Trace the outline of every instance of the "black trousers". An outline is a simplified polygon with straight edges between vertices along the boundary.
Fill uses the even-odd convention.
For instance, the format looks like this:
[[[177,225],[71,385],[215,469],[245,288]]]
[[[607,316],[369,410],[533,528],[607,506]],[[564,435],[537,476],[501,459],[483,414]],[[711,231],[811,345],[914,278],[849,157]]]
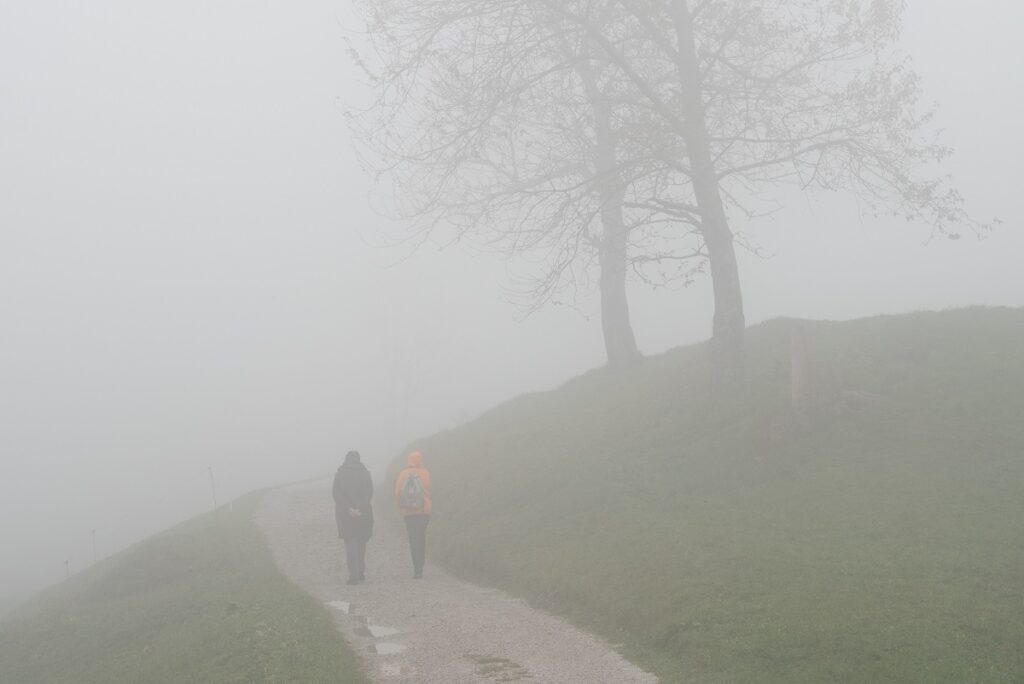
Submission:
[[[404,518],[409,540],[411,555],[415,574],[421,576],[425,560],[426,544],[426,530],[430,519],[430,515],[409,515]]]
[[[365,558],[367,542],[366,538],[359,536],[354,536],[345,539],[346,562],[349,575],[349,579],[364,579],[365,575]]]

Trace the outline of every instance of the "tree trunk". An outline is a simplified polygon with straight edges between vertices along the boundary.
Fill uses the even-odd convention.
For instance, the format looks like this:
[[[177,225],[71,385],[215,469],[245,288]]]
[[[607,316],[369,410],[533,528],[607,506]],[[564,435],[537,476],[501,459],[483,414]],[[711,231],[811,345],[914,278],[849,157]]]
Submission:
[[[682,107],[685,124],[685,140],[691,165],[692,181],[697,205],[701,215],[701,232],[708,252],[715,303],[711,348],[715,383],[726,388],[741,385],[744,375],[744,355],[743,344],[745,325],[742,296],[733,236],[728,223],[711,152],[702,99],[702,87],[691,14],[686,0],[674,0],[673,15],[678,42],[677,64],[682,88]]]
[[[741,289],[732,234],[728,227],[723,213],[718,219],[710,221],[706,218],[702,220],[702,233],[708,251],[715,305],[711,346],[713,367],[716,380],[723,386],[733,386],[742,383],[744,376],[744,343],[745,321]],[[715,186],[714,197],[719,196]]]
[[[626,289],[626,279],[628,267],[628,232],[623,215],[623,191],[621,177],[617,167],[615,141],[611,121],[611,109],[600,91],[588,65],[581,62],[577,69],[587,90],[595,121],[594,167],[597,175],[596,186],[600,208],[602,235],[599,252],[601,311],[602,328],[609,367],[621,367],[635,364],[640,358],[631,324]]]
[[[622,367],[636,363],[640,358],[630,320],[626,288],[627,256],[627,233],[622,225],[620,204],[602,209],[602,219],[605,231],[600,250],[600,266],[601,322],[609,367]],[[619,216],[616,224],[614,214]]]

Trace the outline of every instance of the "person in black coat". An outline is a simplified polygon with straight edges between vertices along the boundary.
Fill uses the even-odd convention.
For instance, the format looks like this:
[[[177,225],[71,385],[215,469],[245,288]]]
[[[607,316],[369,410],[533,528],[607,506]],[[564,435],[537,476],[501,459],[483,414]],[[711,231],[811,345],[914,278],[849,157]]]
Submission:
[[[333,489],[338,537],[345,541],[346,559],[349,576],[348,584],[357,584],[365,579],[365,555],[367,542],[372,537],[373,523],[373,516],[371,504],[373,485],[370,473],[361,462],[359,452],[349,451],[334,478]]]

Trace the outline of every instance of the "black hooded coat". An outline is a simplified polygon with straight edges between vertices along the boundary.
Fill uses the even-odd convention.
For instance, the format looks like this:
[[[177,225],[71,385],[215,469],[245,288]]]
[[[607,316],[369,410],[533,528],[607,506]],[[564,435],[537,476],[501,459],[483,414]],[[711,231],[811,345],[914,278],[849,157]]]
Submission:
[[[360,538],[367,540],[372,536],[373,526],[373,514],[371,504],[373,485],[370,473],[358,459],[346,458],[345,463],[339,467],[334,479],[333,488],[333,495],[336,507],[336,519],[339,538],[345,539]],[[357,510],[360,515],[352,515],[351,509]]]

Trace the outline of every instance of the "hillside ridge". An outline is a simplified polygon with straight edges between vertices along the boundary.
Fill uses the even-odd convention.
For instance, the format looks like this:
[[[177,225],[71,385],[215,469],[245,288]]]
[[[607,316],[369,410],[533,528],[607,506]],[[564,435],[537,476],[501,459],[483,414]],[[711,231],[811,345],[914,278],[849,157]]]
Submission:
[[[510,591],[628,645],[628,654],[669,681],[1006,681],[1024,674],[1024,659],[1010,644],[1024,635],[1024,618],[1007,607],[1006,597],[1024,593],[1020,500],[1024,500],[1024,398],[1024,309],[975,307],[833,322],[776,319],[751,327],[748,336],[748,388],[742,396],[726,401],[709,400],[706,346],[693,345],[648,358],[631,371],[592,370],[551,391],[518,396],[460,427],[416,441],[436,478],[432,549],[435,559],[460,576]],[[792,334],[800,328],[814,389],[809,423],[793,420]]]

